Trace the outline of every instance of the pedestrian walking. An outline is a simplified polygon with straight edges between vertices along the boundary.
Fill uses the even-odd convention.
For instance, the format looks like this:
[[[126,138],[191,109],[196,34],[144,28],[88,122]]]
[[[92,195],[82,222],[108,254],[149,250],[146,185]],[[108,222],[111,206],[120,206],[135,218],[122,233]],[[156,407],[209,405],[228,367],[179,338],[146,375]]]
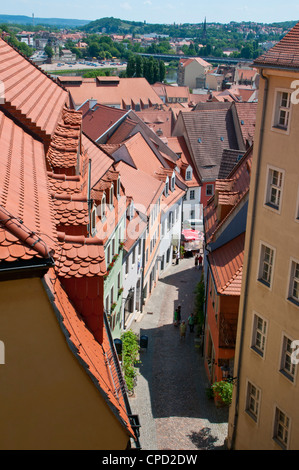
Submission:
[[[203,259],[201,255],[201,253],[198,258],[198,260],[199,270],[202,266],[202,263]]]
[[[174,314],[174,326],[178,326],[178,313],[177,309],[175,309]]]
[[[181,308],[180,304],[177,308],[177,323],[180,324],[181,322]]]
[[[188,323],[190,332],[193,332],[194,330],[194,316],[192,312],[188,318]]]
[[[199,258],[198,260],[198,256],[196,253],[195,258],[195,263],[194,261],[195,266],[195,269],[197,269]]]
[[[186,333],[186,326],[185,321],[182,321],[181,325],[180,326],[180,339],[185,339]]]
[[[180,256],[179,251],[177,251],[176,256],[176,265],[180,264],[179,263],[179,260]]]

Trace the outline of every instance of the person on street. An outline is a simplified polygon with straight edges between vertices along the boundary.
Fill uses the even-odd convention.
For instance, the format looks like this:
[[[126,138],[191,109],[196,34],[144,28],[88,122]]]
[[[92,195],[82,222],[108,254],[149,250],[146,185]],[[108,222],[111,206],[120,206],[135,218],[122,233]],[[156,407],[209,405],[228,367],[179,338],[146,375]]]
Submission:
[[[180,304],[177,308],[177,323],[180,324],[181,322],[181,308]]]
[[[202,262],[203,260],[201,253],[198,258],[198,260],[199,270],[202,266]]]
[[[180,339],[185,339],[186,333],[186,326],[185,321],[182,321],[181,325],[180,326]]]
[[[194,330],[194,316],[192,312],[188,318],[188,323],[190,332],[193,332]]]
[[[174,314],[174,326],[178,326],[178,313],[177,309],[175,309]]]
[[[179,263],[179,260],[180,256],[179,251],[177,251],[176,256],[176,265],[180,264]]]
[[[198,256],[196,253],[195,258],[195,264],[194,262],[195,266],[195,269],[197,269],[198,263]]]

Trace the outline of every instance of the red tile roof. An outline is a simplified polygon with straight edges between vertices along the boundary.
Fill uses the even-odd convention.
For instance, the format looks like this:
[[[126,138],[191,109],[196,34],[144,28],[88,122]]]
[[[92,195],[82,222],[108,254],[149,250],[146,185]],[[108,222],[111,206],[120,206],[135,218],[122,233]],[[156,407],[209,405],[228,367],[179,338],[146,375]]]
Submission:
[[[266,52],[256,59],[254,61],[254,65],[257,67],[274,67],[292,69],[299,69],[299,21],[279,42]]]
[[[236,111],[240,126],[241,131],[245,145],[249,143],[250,145],[254,142],[255,129],[257,109],[257,103],[249,103],[234,103],[233,106],[235,106]]]
[[[61,120],[58,124],[53,134],[47,155],[47,159],[50,167],[54,169],[61,168],[67,169],[68,168],[77,168],[78,154],[80,151],[80,140],[82,116],[81,112],[79,112],[65,108],[63,108]]]
[[[53,249],[55,249],[57,240],[47,178],[44,152],[42,144],[34,139],[0,111],[0,140],[1,144],[0,163],[0,184],[1,232],[2,247],[0,258],[11,262],[8,251],[11,250],[10,256],[28,260],[36,255],[45,256]]]
[[[80,107],[82,114],[83,118],[82,125],[83,132],[87,134],[91,139],[95,141],[114,124],[123,116],[127,113],[125,112],[127,111],[99,104],[94,105],[90,110],[90,105],[88,101]]]
[[[68,93],[53,80],[27,59],[2,39],[0,37],[0,78],[5,88],[5,101],[4,105],[14,116],[18,117],[30,127],[32,124],[43,132],[48,135],[52,135],[60,118],[63,107],[68,103]]]
[[[134,107],[138,104],[144,104],[152,107],[155,104],[163,104],[162,100],[159,98],[145,78],[129,78],[107,77],[99,77],[97,78],[85,78],[79,86],[70,86],[66,84],[64,85],[70,92],[73,101],[76,107],[81,106],[87,99],[93,99],[98,102],[96,103],[111,106],[118,106],[122,109],[126,109],[127,105]]]
[[[245,154],[226,179],[217,180],[216,183],[215,195],[210,198],[204,211],[204,218],[205,236],[207,244],[213,242],[215,236],[220,227],[221,227],[230,216],[238,205],[249,191],[253,147],[251,147]],[[223,219],[218,220],[217,211],[217,207],[222,204],[222,205],[227,206],[227,213]]]
[[[70,236],[60,232],[58,233],[59,241],[59,247],[56,256],[56,271],[59,277],[69,278],[74,277],[86,277],[103,276],[106,272],[106,268],[104,248],[103,244],[97,237],[93,238],[87,238],[84,236]]]
[[[111,351],[113,347],[110,343],[106,325],[104,324],[102,345],[98,343],[82,319],[75,310],[60,282],[56,277],[54,270],[52,268],[45,277],[45,281],[48,288],[51,302],[53,302],[59,315],[59,322],[66,337],[66,341],[77,358],[80,364],[89,376],[109,406],[112,412],[120,422],[127,432],[130,437],[134,438],[134,432],[130,423],[124,399],[125,387],[123,380],[117,370],[117,365]]]
[[[240,296],[241,290],[244,255],[245,232],[234,239],[217,249],[212,251],[208,256],[209,262],[218,293],[222,295]]]

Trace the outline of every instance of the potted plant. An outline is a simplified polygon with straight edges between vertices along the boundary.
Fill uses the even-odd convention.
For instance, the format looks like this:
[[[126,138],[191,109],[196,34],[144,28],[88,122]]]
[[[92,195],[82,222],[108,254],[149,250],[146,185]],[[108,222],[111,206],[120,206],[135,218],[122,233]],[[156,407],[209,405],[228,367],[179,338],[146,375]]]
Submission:
[[[137,371],[135,365],[139,362],[138,358],[140,349],[137,335],[130,329],[122,334],[121,338],[123,346],[122,355],[122,365],[125,379],[129,394],[133,394],[135,384],[137,375]]]
[[[222,380],[211,385],[211,387],[213,394],[214,399],[216,406],[228,406],[232,403],[233,382],[228,380]]]

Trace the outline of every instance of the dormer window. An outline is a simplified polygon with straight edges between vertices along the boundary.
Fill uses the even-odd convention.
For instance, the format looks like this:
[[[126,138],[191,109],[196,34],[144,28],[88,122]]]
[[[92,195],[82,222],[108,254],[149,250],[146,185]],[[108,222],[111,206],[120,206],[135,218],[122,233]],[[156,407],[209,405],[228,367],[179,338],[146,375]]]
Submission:
[[[106,194],[104,193],[102,197],[101,206],[101,217],[102,219],[105,218],[106,210]]]
[[[93,237],[95,236],[97,231],[96,228],[96,206],[94,205],[92,210],[91,213],[91,221],[90,219],[91,227],[91,234]]]
[[[166,197],[168,196],[169,192],[169,178],[167,177],[165,185],[165,190],[164,192]]]
[[[186,178],[185,176],[186,181],[190,181],[192,178],[192,168],[189,166],[186,171]]]
[[[134,215],[134,202],[132,201],[129,206],[128,211],[128,216],[129,220],[133,220],[132,219]]]
[[[175,189],[175,173],[173,172],[171,180],[171,191],[174,191]]]
[[[117,181],[116,188],[116,197],[119,198],[120,194],[120,178],[119,176]]]
[[[109,191],[109,202],[110,206],[113,206],[113,202],[114,190],[114,185],[112,184]]]

